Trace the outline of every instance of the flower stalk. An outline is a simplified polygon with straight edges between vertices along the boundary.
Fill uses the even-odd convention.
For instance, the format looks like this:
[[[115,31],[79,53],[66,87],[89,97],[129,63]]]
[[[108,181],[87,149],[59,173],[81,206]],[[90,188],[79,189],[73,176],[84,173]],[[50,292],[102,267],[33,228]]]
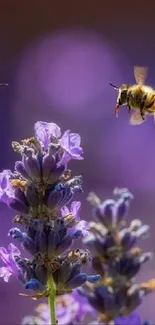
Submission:
[[[56,298],[56,291],[54,282],[51,273],[48,277],[48,288],[49,292],[48,301],[50,316],[50,322],[51,320],[50,324],[52,325],[56,325],[57,324],[56,313],[56,306],[55,302]]]

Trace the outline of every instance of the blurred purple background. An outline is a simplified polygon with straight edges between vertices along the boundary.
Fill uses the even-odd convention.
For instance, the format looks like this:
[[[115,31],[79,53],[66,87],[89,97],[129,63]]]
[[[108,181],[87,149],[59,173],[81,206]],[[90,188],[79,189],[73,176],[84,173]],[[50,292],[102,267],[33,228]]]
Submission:
[[[11,150],[10,141],[33,135],[33,125],[36,120],[53,121],[59,124],[63,130],[69,128],[74,132],[80,133],[84,150],[85,161],[72,163],[74,174],[82,174],[84,178],[84,193],[81,199],[83,203],[82,212],[83,217],[89,220],[91,209],[85,200],[89,191],[93,190],[103,198],[110,197],[114,186],[127,187],[132,191],[136,198],[132,205],[130,217],[140,218],[151,225],[151,236],[143,245],[146,249],[155,251],[155,239],[154,235],[155,219],[155,124],[151,118],[141,126],[134,127],[130,126],[127,112],[122,107],[118,120],[113,116],[117,93],[108,85],[109,81],[117,85],[134,82],[133,71],[133,65],[145,65],[149,67],[148,83],[155,88],[155,21],[154,17],[155,9],[155,1],[144,2],[136,1],[125,2],[120,0],[116,2],[99,0],[95,1],[61,1],[52,3],[51,1],[1,1],[0,20],[0,82],[9,82],[9,87],[0,88],[1,127],[0,128],[1,152],[0,169],[13,167],[16,156]],[[16,280],[11,277],[9,285],[0,280],[0,324],[18,324],[24,315],[32,312],[36,304],[32,301],[18,296],[22,288]],[[7,235],[11,222],[12,212],[5,208],[1,209],[0,246],[7,246],[9,239]],[[155,295],[150,295],[139,309],[143,317],[155,320],[154,301]],[[155,276],[155,260],[144,268],[138,279],[143,281]]]

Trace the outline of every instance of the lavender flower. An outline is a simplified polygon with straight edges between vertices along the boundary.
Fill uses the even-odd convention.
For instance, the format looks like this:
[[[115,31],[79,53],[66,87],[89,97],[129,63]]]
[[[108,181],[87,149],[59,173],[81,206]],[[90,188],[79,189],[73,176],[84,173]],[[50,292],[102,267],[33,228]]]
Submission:
[[[84,239],[84,243],[90,248],[93,255],[92,266],[101,276],[101,281],[97,284],[86,284],[83,288],[79,288],[79,292],[88,299],[89,303],[97,310],[100,315],[98,321],[107,324],[114,320],[115,320],[116,325],[119,321],[121,325],[128,320],[123,317],[126,317],[128,314],[132,324],[132,316],[134,311],[142,302],[144,297],[151,292],[155,290],[155,281],[154,279],[142,284],[137,285],[135,281],[135,277],[143,265],[152,258],[152,252],[143,252],[137,245],[137,240],[140,238],[145,238],[149,230],[149,226],[143,225],[141,221],[136,219],[131,222],[129,226],[127,226],[127,218],[130,201],[133,199],[133,195],[126,189],[121,190],[117,189],[114,194],[118,196],[117,200],[111,199],[107,200],[102,203],[98,197],[93,193],[90,193],[88,199],[93,206],[93,215],[97,222],[90,222],[90,231],[88,236]],[[133,322],[136,320],[133,316]],[[140,322],[140,319],[136,321]]]
[[[7,282],[8,282],[10,276],[13,275],[18,276],[20,271],[20,270],[17,264],[16,263],[15,258],[16,256],[20,256],[20,252],[18,248],[14,245],[13,244],[9,244],[8,248],[8,252],[5,248],[1,247],[0,248],[0,257],[3,262],[5,266],[0,268],[0,277],[2,277],[6,283]]]
[[[76,290],[74,290],[72,294],[66,294],[57,298],[56,301],[56,312],[58,324],[63,325],[73,325],[77,324],[82,325],[87,314],[91,314],[92,318],[96,318],[96,311],[88,304],[87,299],[78,294]],[[37,316],[27,316],[23,319],[21,324],[23,325],[27,325],[36,324],[36,325],[43,324],[47,325],[50,324],[50,316],[48,306],[47,304],[41,304],[36,308]]]
[[[67,169],[67,163],[72,159],[81,159],[82,150],[80,146],[80,135],[66,131],[61,137],[61,130],[55,123],[37,122],[34,126],[35,137],[23,140],[21,144],[16,142],[12,143],[13,149],[21,155],[21,160],[15,163],[15,171],[5,170],[0,174],[0,201],[5,203],[17,212],[13,222],[22,226],[22,229],[16,226],[10,229],[8,234],[22,245],[20,247],[30,253],[31,257],[30,259],[23,258],[18,249],[12,244],[9,247],[9,255],[2,247],[0,256],[5,266],[1,268],[1,275],[6,282],[11,274],[15,275],[22,283],[26,289],[31,289],[39,296],[48,296],[47,280],[51,274],[56,288],[56,294],[69,292],[73,289],[82,285],[87,281],[91,283],[98,281],[101,276],[95,275],[87,275],[82,272],[82,266],[91,260],[88,251],[81,251],[79,250],[71,251],[71,247],[75,239],[88,235],[88,224],[85,220],[80,220],[79,212],[81,204],[79,201],[72,202],[70,210],[67,206],[72,200],[75,195],[82,192],[82,176],[76,176],[71,179],[71,171]]]

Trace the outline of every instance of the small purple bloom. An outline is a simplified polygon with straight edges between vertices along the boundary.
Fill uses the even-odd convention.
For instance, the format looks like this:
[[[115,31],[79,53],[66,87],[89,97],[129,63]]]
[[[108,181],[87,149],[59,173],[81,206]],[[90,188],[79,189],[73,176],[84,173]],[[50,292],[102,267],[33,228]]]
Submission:
[[[47,151],[48,147],[51,142],[51,139],[52,137],[58,139],[56,138],[60,138],[61,134],[61,132],[60,128],[57,124],[53,123],[50,123],[38,121],[39,122],[36,122],[34,126],[34,130],[36,138],[40,141],[44,149],[44,151]]]
[[[15,256],[20,256],[20,252],[18,248],[14,245],[11,242],[8,247],[8,252],[4,247],[0,247],[0,258],[4,264],[6,266],[1,267],[0,270],[0,277],[3,277],[4,281],[7,282],[8,282],[10,276],[13,275],[18,276],[19,272],[19,269],[15,260]]]
[[[14,190],[10,182],[10,177],[12,174],[10,170],[3,170],[0,174],[0,201],[8,204],[9,200],[9,198],[14,196]]]
[[[61,214],[63,218],[68,217],[66,216],[72,215],[74,218],[75,225],[69,229],[69,233],[72,234],[73,234],[80,231],[83,236],[86,237],[88,235],[89,223],[84,220],[80,220],[80,216],[79,213],[81,206],[81,202],[77,201],[73,201],[71,204],[70,210],[67,206],[63,206],[61,209]]]
[[[60,141],[62,149],[63,147],[64,153],[63,155],[60,163],[64,165],[65,165],[72,159],[81,160],[84,158],[80,156],[83,154],[83,151],[81,147],[80,148],[81,139],[79,134],[74,133],[70,133],[70,130],[67,130],[63,135]]]

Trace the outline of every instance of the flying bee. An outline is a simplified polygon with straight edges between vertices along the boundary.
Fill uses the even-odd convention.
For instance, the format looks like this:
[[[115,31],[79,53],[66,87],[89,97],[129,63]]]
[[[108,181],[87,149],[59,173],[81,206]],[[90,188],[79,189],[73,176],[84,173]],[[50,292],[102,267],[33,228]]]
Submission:
[[[110,83],[111,86],[118,91],[117,103],[115,109],[115,113],[116,117],[118,117],[118,113],[120,106],[125,105],[129,113],[130,113],[131,109],[136,111],[132,114],[132,115],[130,119],[130,124],[135,125],[139,125],[145,121],[145,115],[151,115],[155,118],[155,91],[152,87],[145,85],[145,81],[147,76],[148,68],[146,67],[141,67],[135,66],[134,69],[134,75],[136,82],[136,84],[132,85],[124,84],[120,87],[118,87]]]

